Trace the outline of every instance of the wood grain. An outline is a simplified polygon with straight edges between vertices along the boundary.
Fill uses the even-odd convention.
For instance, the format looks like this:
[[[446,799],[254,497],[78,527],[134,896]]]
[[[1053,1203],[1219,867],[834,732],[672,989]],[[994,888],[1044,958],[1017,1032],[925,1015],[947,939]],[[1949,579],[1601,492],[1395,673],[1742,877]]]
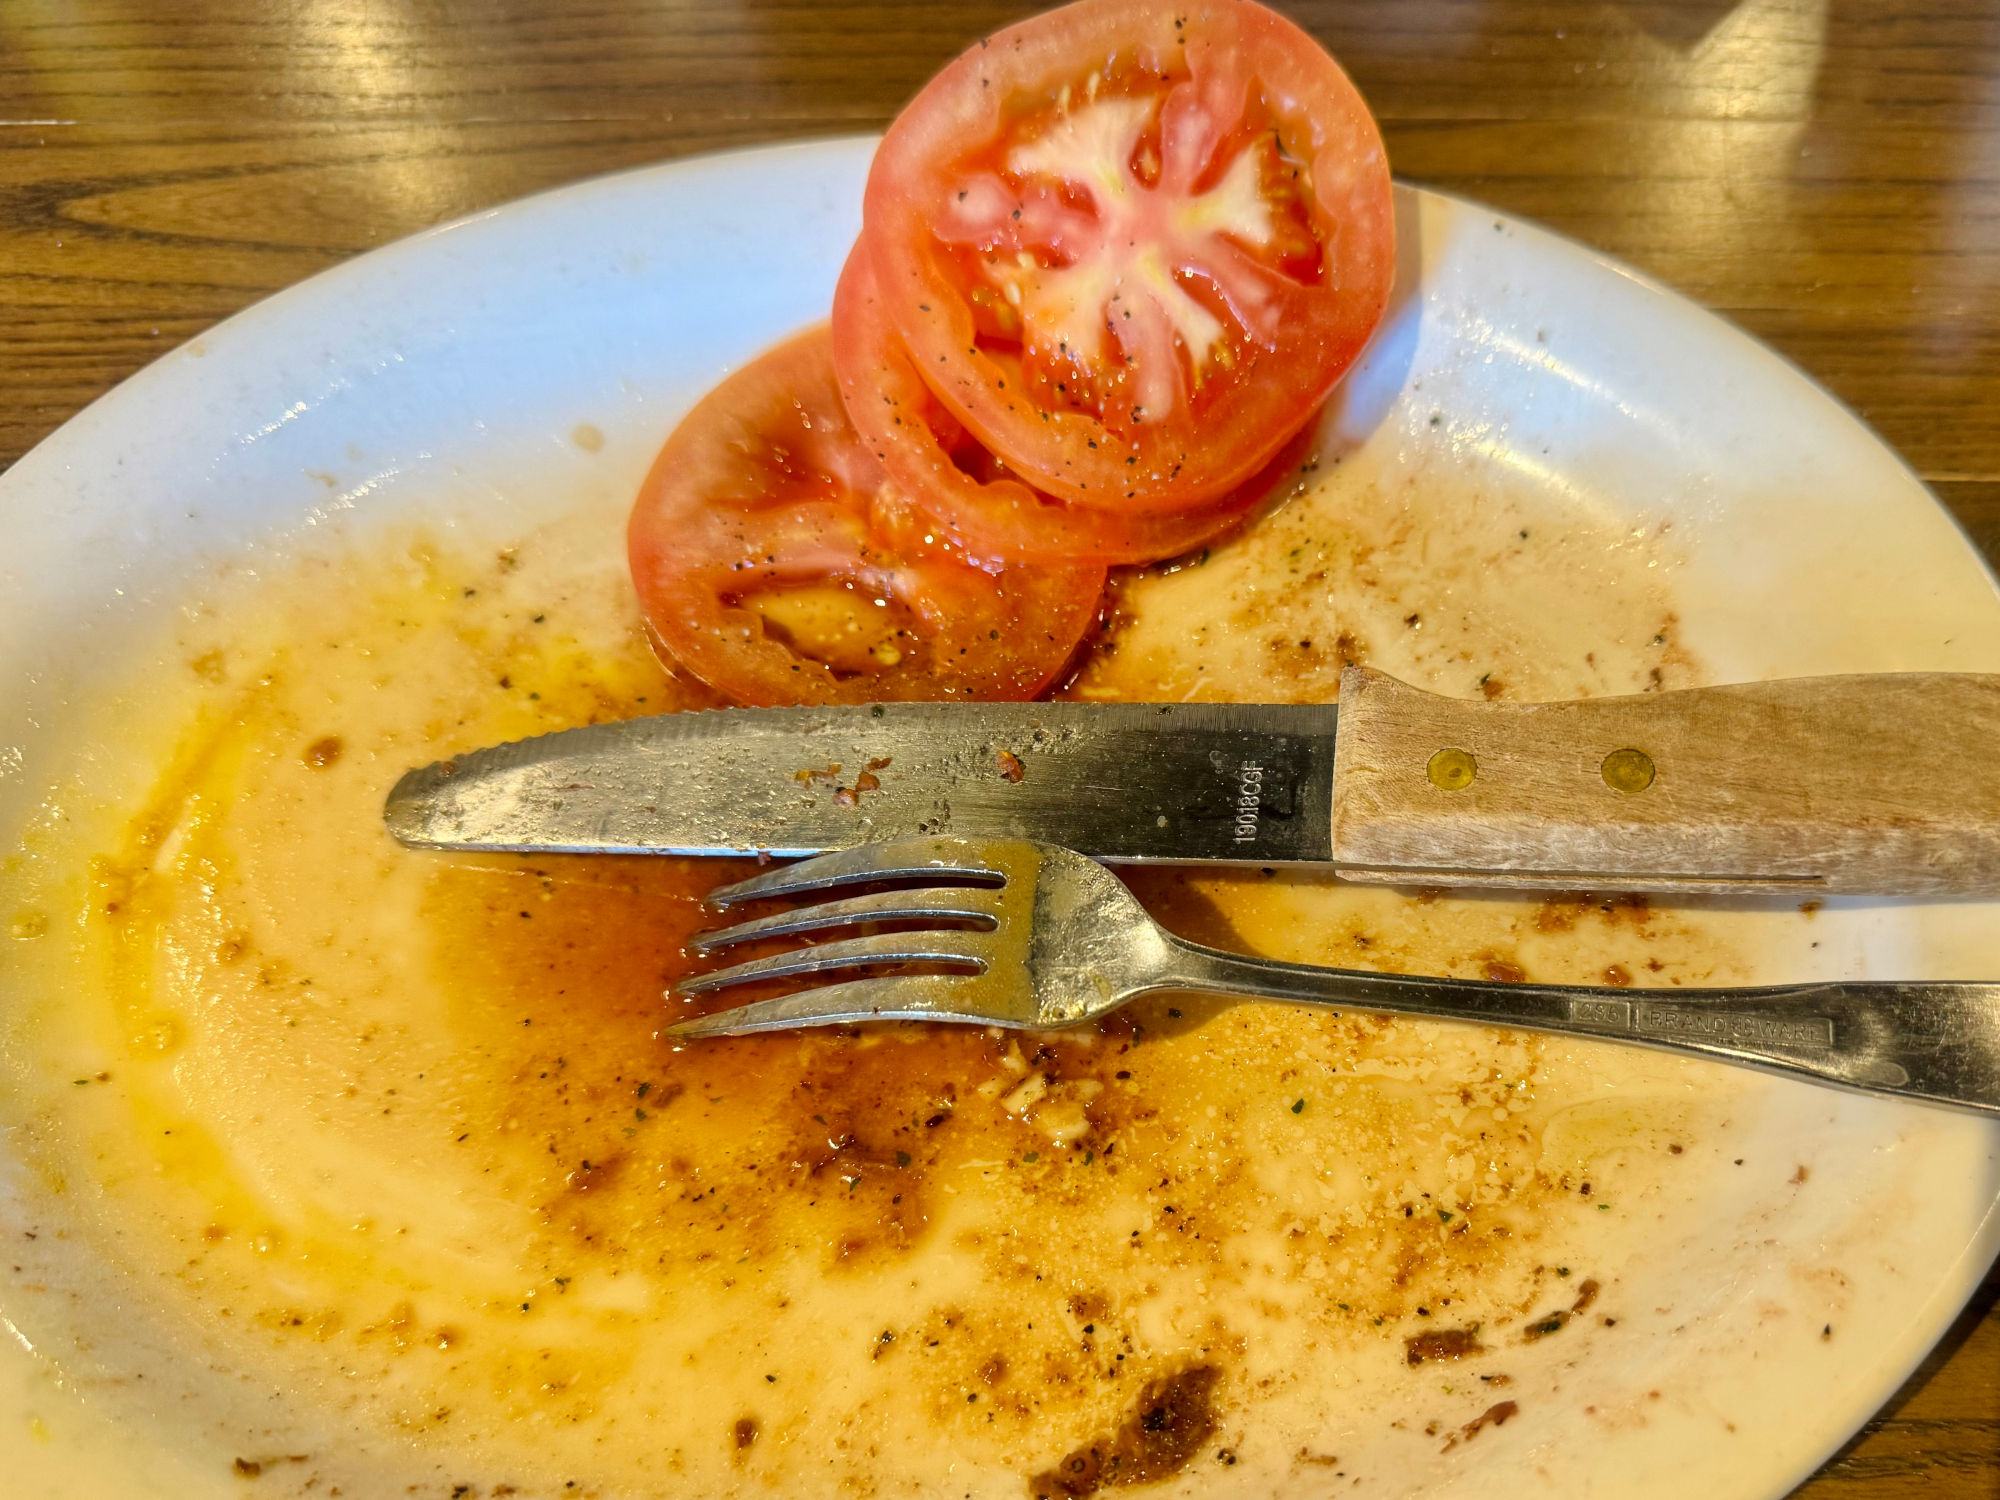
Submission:
[[[449,217],[590,174],[763,139],[874,130],[962,42],[1030,7],[907,0],[488,0],[8,0],[0,9],[0,467],[121,378],[243,305],[349,255]],[[1285,6],[1339,54],[1379,112],[1398,175],[1541,220],[1667,281],[1769,341],[1860,411],[1929,481],[1990,559],[2000,552],[2000,5],[1973,0],[1315,0]],[[1867,1432],[1802,1492],[1813,1500],[1963,1499],[2000,1493],[2000,1331],[1992,1283],[1955,1340]]]
[[[2000,784],[1989,775],[1991,746],[2000,742],[2000,676],[1913,673],[1795,679],[1551,703],[1469,701],[1426,693],[1364,666],[1342,674],[1332,820],[1334,858],[1348,879],[1388,884],[1702,892],[1860,893],[1913,896],[2000,895]],[[1613,756],[1643,767],[1638,779],[1614,786]],[[1456,779],[1433,775],[1433,764],[1453,759]]]

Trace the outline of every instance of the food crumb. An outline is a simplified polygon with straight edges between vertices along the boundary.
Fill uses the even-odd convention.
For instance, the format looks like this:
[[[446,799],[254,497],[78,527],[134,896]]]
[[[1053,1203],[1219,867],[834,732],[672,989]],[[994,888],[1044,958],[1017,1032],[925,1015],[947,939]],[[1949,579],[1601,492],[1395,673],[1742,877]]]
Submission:
[[[1519,1412],[1518,1402],[1508,1400],[1496,1404],[1462,1427],[1445,1445],[1445,1451],[1449,1451],[1460,1443],[1471,1439],[1487,1426],[1499,1427]]]
[[[1413,1368],[1429,1361],[1456,1360],[1484,1352],[1475,1328],[1435,1329],[1405,1338],[1406,1362]]]

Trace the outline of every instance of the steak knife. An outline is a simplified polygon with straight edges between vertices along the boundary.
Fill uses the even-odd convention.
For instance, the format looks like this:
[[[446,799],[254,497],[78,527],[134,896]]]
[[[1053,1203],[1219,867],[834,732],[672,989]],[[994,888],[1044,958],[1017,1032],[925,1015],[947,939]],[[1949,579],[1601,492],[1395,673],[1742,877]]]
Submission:
[[[793,857],[921,833],[1027,838],[1059,843],[1109,862],[1322,866],[1349,880],[1412,885],[1714,892],[1863,892],[1901,896],[2000,895],[2000,675],[1898,674],[1801,679],[1552,703],[1466,701],[1433,695],[1366,668],[1353,667],[1335,705],[911,703],[689,712],[595,725],[459,755],[403,775],[386,801],[387,828],[407,846],[435,849]]]

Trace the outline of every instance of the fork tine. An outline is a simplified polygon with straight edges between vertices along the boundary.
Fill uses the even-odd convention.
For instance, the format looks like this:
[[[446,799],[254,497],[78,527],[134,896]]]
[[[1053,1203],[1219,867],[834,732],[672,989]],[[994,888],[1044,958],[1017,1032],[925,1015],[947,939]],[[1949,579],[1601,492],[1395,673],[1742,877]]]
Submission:
[[[950,930],[937,932],[901,932],[846,939],[752,960],[682,980],[674,986],[676,994],[702,993],[755,980],[806,976],[871,965],[927,962],[960,964],[982,972],[986,965],[983,951],[991,945],[985,934]]]
[[[1019,1024],[968,1010],[953,997],[966,988],[966,976],[916,975],[852,981],[806,990],[676,1023],[663,1029],[663,1035],[674,1040],[736,1035],[874,1020],[925,1020],[984,1025]]]
[[[933,887],[877,893],[816,904],[798,910],[759,918],[694,936],[686,946],[698,953],[710,953],[757,939],[784,937],[871,922],[909,919],[956,920],[980,923],[980,930],[991,931],[998,926],[999,914],[996,894],[983,888]]]
[[[964,840],[940,838],[861,846],[808,859],[711,892],[705,902],[721,909],[751,901],[804,894],[874,881],[976,876],[996,885],[1004,882],[1004,872],[993,869]]]

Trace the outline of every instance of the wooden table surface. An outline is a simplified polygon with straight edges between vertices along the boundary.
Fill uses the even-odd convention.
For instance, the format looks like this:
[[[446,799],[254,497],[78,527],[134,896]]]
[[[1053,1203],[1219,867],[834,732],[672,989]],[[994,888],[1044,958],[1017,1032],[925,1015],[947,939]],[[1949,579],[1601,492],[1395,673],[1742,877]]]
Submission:
[[[938,65],[974,36],[1032,7],[877,0],[0,0],[0,469],[121,378],[245,304],[353,254],[442,220],[587,175],[746,142],[876,130]],[[1991,0],[1358,0],[1284,5],[1342,59],[1380,116],[1396,172],[1545,223],[1650,272],[1767,340],[1833,389],[1909,460],[1992,559],[2000,554],[2000,5]],[[1956,1499],[2000,1493],[2000,1282],[1991,1282],[1917,1380],[1800,1494],[1816,1500]]]

